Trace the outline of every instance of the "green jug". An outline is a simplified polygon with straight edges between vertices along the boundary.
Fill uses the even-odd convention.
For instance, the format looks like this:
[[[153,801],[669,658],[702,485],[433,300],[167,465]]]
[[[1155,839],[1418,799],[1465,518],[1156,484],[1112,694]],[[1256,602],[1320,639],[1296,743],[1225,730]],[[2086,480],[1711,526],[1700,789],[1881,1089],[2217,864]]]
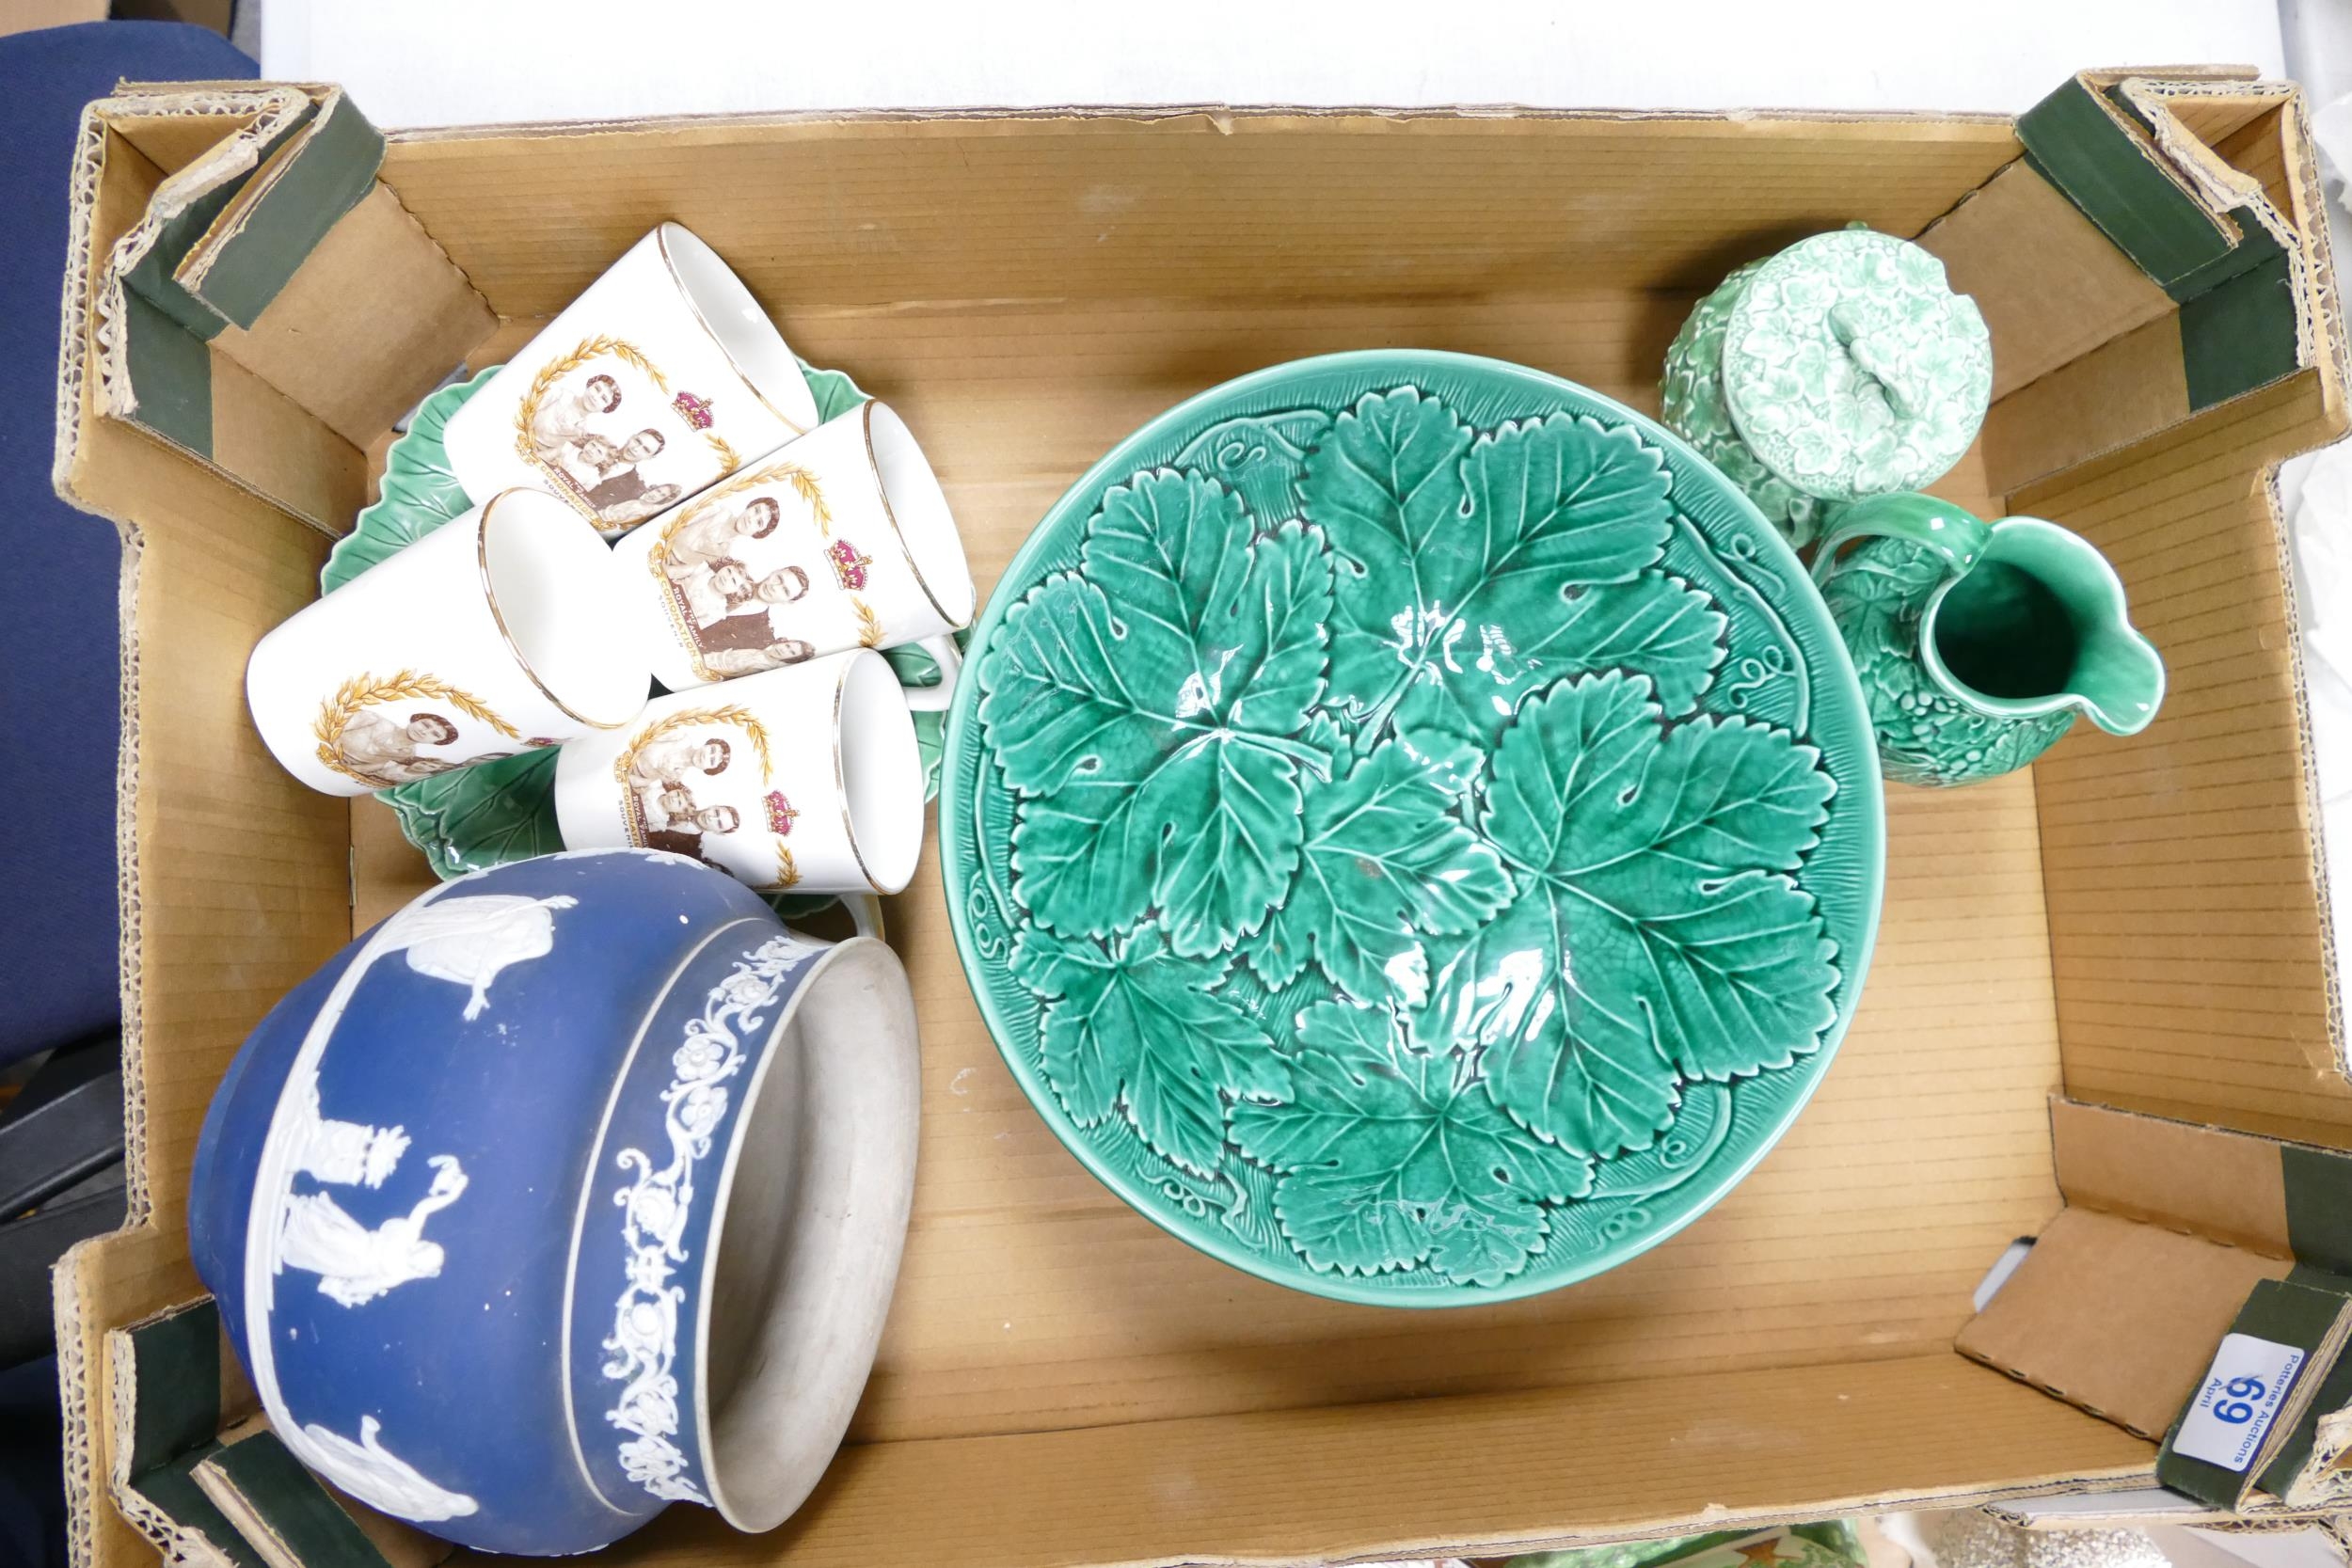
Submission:
[[[2156,649],[2128,620],[2124,591],[2115,570],[2093,546],[2064,528],[2038,518],[2015,515],[1989,524],[1947,501],[1909,491],[1861,499],[1836,515],[1813,562],[1813,576],[1851,652],[1872,721],[1886,777],[1912,784],[1946,786],[1980,782],[2026,766],[2058,739],[2081,714],[2113,736],[2135,735],[2153,720],[2165,691],[2165,669]]]

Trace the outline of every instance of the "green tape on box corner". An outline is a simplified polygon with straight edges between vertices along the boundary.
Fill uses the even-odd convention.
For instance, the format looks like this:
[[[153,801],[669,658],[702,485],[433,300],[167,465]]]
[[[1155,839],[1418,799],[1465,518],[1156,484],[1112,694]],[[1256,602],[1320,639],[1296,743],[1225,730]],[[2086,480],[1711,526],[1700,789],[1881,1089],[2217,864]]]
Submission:
[[[2019,118],[2016,132],[2034,166],[2153,280],[2167,289],[2226,258],[2233,246],[2199,202],[2153,162],[2140,141],[2112,119],[2103,99],[2087,84],[2077,78],[2063,85]]]
[[[2352,1154],[2306,1145],[2281,1144],[2281,1175],[2290,1248],[2299,1262],[2289,1277],[2291,1282],[2352,1297]],[[2318,1423],[2323,1417],[2352,1405],[2352,1354],[2344,1354],[2323,1373],[2316,1393],[2257,1481],[2263,1491],[2283,1498],[2316,1449]]]
[[[260,1523],[292,1560],[311,1568],[390,1568],[385,1558],[344,1510],[273,1433],[260,1433],[215,1451],[204,1463],[243,1497]]]
[[[2304,1359],[2275,1418],[2286,1430],[2269,1432],[2243,1472],[2175,1450],[2184,1424],[2205,1393],[2208,1374],[2201,1374],[2186,1404],[2169,1427],[2156,1462],[2158,1482],[2218,1509],[2234,1510],[2292,1440],[2311,1402],[2307,1390],[2324,1374],[2316,1367],[2341,1317],[2352,1308],[2352,1302],[2334,1290],[2292,1279],[2258,1281],[2233,1321],[2230,1332],[2301,1350]]]
[[[197,1483],[193,1474],[196,1465],[219,1449],[217,1443],[211,1443],[144,1473],[132,1481],[132,1488],[181,1529],[200,1535],[238,1568],[270,1568],[266,1562]]]
[[[2283,1499],[2317,1448],[2317,1429],[2322,1417],[2352,1403],[2352,1355],[2340,1352],[2334,1364],[2320,1373],[2318,1388],[2268,1465],[2264,1467],[2256,1482],[2262,1491]],[[2293,1282],[2352,1297],[2352,1278],[2298,1265],[2288,1277]]]
[[[2297,345],[2298,328],[2288,260],[2281,252],[2271,261],[2181,303],[2178,313],[2185,383],[2191,412],[2201,411],[2292,373],[2299,367]]]
[[[135,404],[130,419],[166,439],[209,460],[214,454],[210,346],[139,294],[124,293],[125,356]]]
[[[240,327],[251,328],[330,230],[372,191],[383,157],[386,138],[345,97],[339,97],[324,110],[318,125],[248,212],[237,233],[224,243],[197,289],[205,305]]]
[[[316,116],[316,106],[307,106],[265,144],[257,149],[257,166],[227,179],[164,220],[142,257],[123,275],[127,292],[144,299],[199,340],[210,341],[229,325],[211,304],[189,293],[173,276],[181,262],[258,175],[260,163]]]
[[[2021,115],[2016,131],[2031,164],[2175,302],[2185,302],[2260,267],[2283,260],[2281,244],[2249,214],[2233,210],[2234,237],[2194,195],[2159,165],[2146,143],[2109,113],[2107,100],[2077,78]],[[2137,109],[2119,100],[2117,109],[2137,120]]]
[[[125,1472],[136,1482],[146,1472],[215,1441],[220,1420],[220,1322],[216,1305],[209,1299],[126,1329],[131,1343],[135,1404]]]
[[[2352,1153],[2300,1144],[2280,1145],[2289,1245],[2299,1264],[2352,1278]]]

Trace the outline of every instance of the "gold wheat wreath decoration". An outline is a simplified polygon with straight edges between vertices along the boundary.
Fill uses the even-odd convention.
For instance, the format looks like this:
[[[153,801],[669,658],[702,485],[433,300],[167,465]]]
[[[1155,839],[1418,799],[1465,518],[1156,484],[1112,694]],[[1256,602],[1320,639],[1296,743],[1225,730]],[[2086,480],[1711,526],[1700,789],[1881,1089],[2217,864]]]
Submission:
[[[662,558],[678,530],[708,515],[713,507],[748,490],[782,484],[789,487],[808,507],[821,535],[829,537],[833,515],[816,476],[795,462],[787,459],[735,475],[725,483],[701,494],[662,531],[654,556]]]
[[[375,706],[425,699],[439,702],[513,739],[521,739],[519,731],[474,696],[435,677],[404,669],[385,680],[364,673],[343,682],[333,698],[324,703],[312,727],[319,741],[317,756],[328,768],[363,784],[375,784],[375,780],[351,767],[342,757],[341,743],[347,726],[361,711]]]
[[[860,644],[867,648],[880,648],[884,634],[878,618],[870,607],[861,598],[853,594],[850,597],[860,625]]]
[[[713,708],[686,710],[660,720],[639,734],[615,760],[612,773],[628,800],[634,800],[634,792],[628,781],[634,762],[645,747],[665,736],[697,725],[723,725],[737,729],[745,736],[759,760],[763,786],[772,781],[772,754],[768,732],[745,705],[730,705]],[[778,879],[762,887],[761,891],[782,891],[795,885],[801,878],[789,848],[777,845]],[[644,847],[645,833],[642,815],[632,810],[624,813],[632,844]]]
[[[572,353],[550,361],[538,372],[517,407],[516,421],[517,453],[534,469],[557,478],[550,467],[540,459],[533,436],[533,423],[540,404],[565,374],[597,358],[610,357],[629,365],[647,377],[666,399],[671,391],[667,379],[642,351],[628,341],[606,334],[584,340]],[[740,460],[729,442],[715,431],[700,432],[720,464],[716,478],[724,479],[739,467]],[[584,504],[568,484],[558,483],[557,493],[580,510]]]

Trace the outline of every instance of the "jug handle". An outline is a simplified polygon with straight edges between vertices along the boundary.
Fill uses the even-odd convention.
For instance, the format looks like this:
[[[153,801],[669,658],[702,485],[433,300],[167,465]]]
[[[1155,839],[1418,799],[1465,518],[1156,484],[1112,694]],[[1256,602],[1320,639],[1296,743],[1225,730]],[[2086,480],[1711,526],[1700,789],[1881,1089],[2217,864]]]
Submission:
[[[1810,569],[1817,588],[1828,579],[1839,552],[1850,543],[1867,537],[1891,537],[1914,544],[1942,556],[1953,577],[1966,571],[1980,558],[1992,533],[1989,526],[1963,508],[1922,493],[1901,492],[1867,498],[1840,510],[1819,546]]]

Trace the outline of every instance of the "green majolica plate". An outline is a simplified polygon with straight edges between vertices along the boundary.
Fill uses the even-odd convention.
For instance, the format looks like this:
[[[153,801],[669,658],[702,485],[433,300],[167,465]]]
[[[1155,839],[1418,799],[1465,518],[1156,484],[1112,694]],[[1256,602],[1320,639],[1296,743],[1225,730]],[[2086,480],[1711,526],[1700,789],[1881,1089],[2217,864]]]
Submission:
[[[405,835],[442,879],[561,848],[553,800],[556,750],[549,748],[376,792],[394,811]],[[321,575],[321,592],[330,592],[474,505],[448,466],[443,435],[450,417],[498,372],[496,366],[431,393],[389,450],[378,500],[360,513],[352,532],[337,543]],[[822,420],[857,406],[868,398],[847,374],[803,365]],[[905,684],[936,685],[940,674],[928,653],[910,647],[885,651]],[[935,794],[944,725],[943,715],[918,712],[914,717],[918,742]],[[831,896],[785,896],[774,901],[788,916],[831,905]]]
[[[941,809],[946,878],[960,950],[994,1038],[1040,1113],[1093,1173],[1166,1229],[1239,1268],[1324,1296],[1409,1307],[1492,1302],[1569,1284],[1655,1244],[1716,1201],[1780,1135],[1819,1081],[1854,1009],[1876,927],[1883,862],[1880,778],[1860,692],[1836,631],[1789,549],[1719,473],[1650,420],[1565,381],[1501,362],[1428,353],[1363,353],[1296,362],[1228,383],[1161,416],[1100,461],[1044,518],[993,594],[948,725]]]

